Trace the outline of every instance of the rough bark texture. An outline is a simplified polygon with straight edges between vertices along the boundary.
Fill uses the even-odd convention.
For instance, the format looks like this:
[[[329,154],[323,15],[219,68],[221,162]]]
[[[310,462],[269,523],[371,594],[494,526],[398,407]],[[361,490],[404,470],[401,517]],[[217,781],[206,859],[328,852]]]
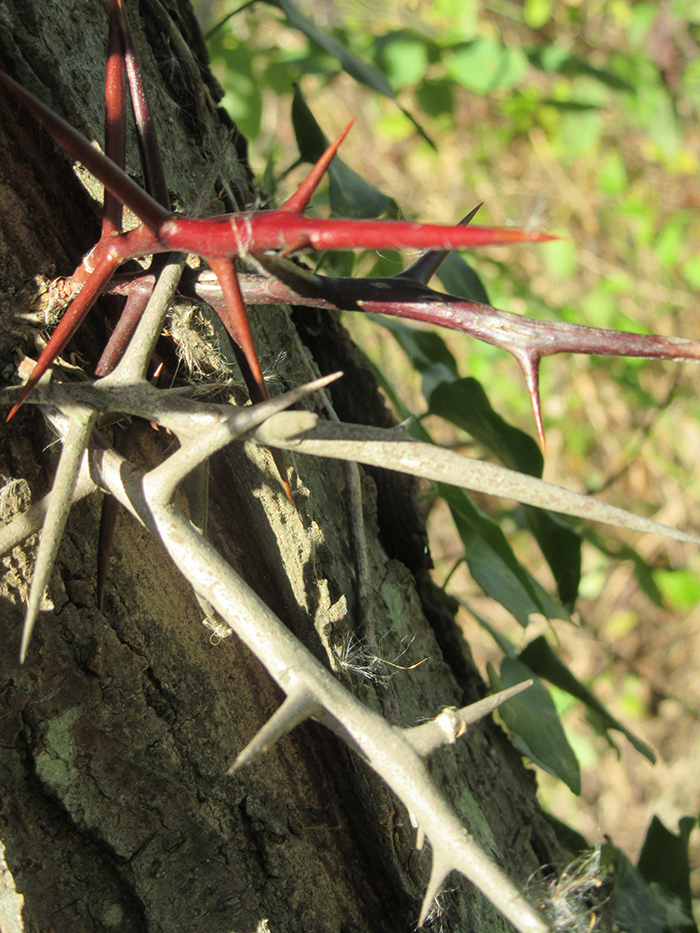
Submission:
[[[417,853],[408,814],[358,759],[320,726],[302,726],[256,765],[231,779],[226,767],[280,702],[280,694],[258,662],[233,637],[214,645],[193,595],[157,544],[127,516],[119,518],[104,613],[95,608],[95,555],[100,502],[93,497],[73,509],[49,593],[51,608],[42,614],[24,668],[17,662],[22,611],[36,540],[6,556],[0,600],[0,838],[23,901],[26,930],[198,933],[401,931],[413,929],[429,868],[429,853]],[[292,631],[329,665],[357,627],[356,581],[343,466],[304,459],[294,463],[295,510],[283,499],[267,454],[237,446],[212,462],[210,538]],[[429,580],[422,555],[424,530],[409,489],[384,478],[378,527],[375,484],[367,475],[363,481],[372,596],[369,611],[383,657],[421,665],[376,686],[340,671],[346,685],[375,708],[408,724],[482,695],[483,686],[452,620],[453,608]],[[99,234],[98,210],[68,161],[4,90],[0,94],[0,288],[5,319],[0,324],[1,375],[8,377],[21,335],[7,327],[7,313],[37,273],[68,274]],[[229,129],[215,103],[216,87],[203,69],[204,45],[185,0],[143,0],[129,10],[158,122],[171,192],[184,205],[192,204],[207,163]],[[0,54],[4,68],[92,139],[102,139],[102,87],[107,29],[107,0],[0,0]],[[432,774],[485,847],[519,883],[558,854],[535,802],[535,783],[498,728],[489,722],[434,758]],[[3,488],[1,520],[47,491],[57,456],[41,414],[28,406],[0,434],[0,474],[24,482]],[[344,416],[363,390],[361,414],[379,424],[387,416],[358,354],[335,322],[297,312],[301,332],[323,371],[343,367],[348,375],[333,397]],[[253,314],[263,363],[276,369],[279,385],[294,385],[312,373],[312,358],[283,308]],[[434,929],[502,931],[508,926],[470,885],[452,877]],[[105,338],[99,310],[74,344],[74,361],[93,365]],[[242,140],[227,158],[226,174],[240,204],[251,196]],[[135,430],[135,460],[154,463],[168,444],[144,425]],[[165,9],[194,56],[190,63],[174,55]],[[392,526],[391,514],[404,517],[404,528]],[[128,168],[138,176],[138,163],[132,151]],[[29,334],[22,349],[34,353]]]

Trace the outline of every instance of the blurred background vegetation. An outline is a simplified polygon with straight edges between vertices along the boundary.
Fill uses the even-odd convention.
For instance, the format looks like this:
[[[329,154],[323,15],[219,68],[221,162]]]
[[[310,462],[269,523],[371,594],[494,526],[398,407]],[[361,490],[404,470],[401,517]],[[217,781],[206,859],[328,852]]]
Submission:
[[[700,275],[700,1],[636,2],[629,0],[418,0],[402,3],[385,0],[280,0],[247,4],[209,37],[213,68],[226,93],[223,103],[249,142],[252,167],[269,195],[280,199],[303,178],[304,123],[302,96],[330,139],[353,118],[357,121],[341,152],[344,162],[391,201],[377,199],[371,189],[354,188],[356,213],[382,210],[425,221],[451,223],[483,201],[477,222],[547,230],[561,237],[546,245],[485,250],[467,257],[495,307],[539,318],[698,338]],[[583,772],[579,798],[556,778],[540,773],[543,805],[596,843],[607,833],[636,861],[653,813],[675,832],[681,816],[697,816],[700,795],[700,555],[677,544],[600,529],[584,535],[581,583],[573,624],[533,619],[526,629],[476,585],[460,559],[464,548],[444,502],[425,489],[436,578],[498,630],[518,651],[544,633],[579,681],[591,686],[608,709],[657,752],[654,766],[621,738],[616,753],[585,719],[585,709],[567,693],[549,688]],[[544,477],[696,533],[700,530],[700,439],[697,365],[568,356],[544,360],[541,385],[547,444]],[[478,378],[498,414],[534,435],[531,407],[515,362],[494,347],[442,332],[460,375]],[[345,323],[414,415],[427,411],[419,370],[387,331],[359,315],[345,315]],[[518,557],[551,593],[552,573],[510,504],[476,496],[479,506],[501,522]],[[461,622],[481,670],[500,663],[503,650],[466,609]],[[490,456],[474,438],[430,414],[421,422],[436,439],[479,456]],[[206,33],[238,7],[231,0],[201,0],[195,5]],[[399,269],[400,256],[359,259],[360,268],[384,275]],[[698,832],[691,837],[691,861],[700,864]],[[347,273],[351,259],[340,256],[329,268]],[[692,891],[700,898],[700,873],[695,872]]]

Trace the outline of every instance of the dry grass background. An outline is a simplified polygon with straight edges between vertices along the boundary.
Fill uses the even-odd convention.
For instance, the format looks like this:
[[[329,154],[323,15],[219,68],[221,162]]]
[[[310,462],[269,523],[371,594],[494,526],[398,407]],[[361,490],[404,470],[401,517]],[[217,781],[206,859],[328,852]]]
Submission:
[[[571,262],[565,273],[542,247],[519,247],[482,252],[476,265],[497,306],[537,316],[563,306],[575,310],[577,322],[609,325],[617,319],[656,333],[700,337],[698,297],[677,270],[698,246],[700,132],[695,109],[679,97],[681,147],[674,159],[664,157],[663,147],[627,120],[617,97],[603,108],[599,145],[571,159],[544,125],[516,133],[503,131],[505,95],[478,96],[456,86],[453,116],[424,121],[440,146],[437,155],[418,139],[395,107],[341,73],[331,81],[306,75],[302,89],[329,138],[354,117],[357,122],[343,149],[343,157],[360,175],[394,198],[408,217],[452,223],[476,203],[484,201],[480,222],[545,225],[571,243]],[[653,814],[674,830],[681,815],[697,815],[700,803],[700,585],[700,554],[677,544],[598,529],[608,544],[627,539],[654,568],[688,568],[688,590],[659,609],[641,592],[631,563],[612,560],[589,545],[584,545],[582,590],[574,625],[534,623],[524,632],[508,614],[483,596],[463,565],[450,580],[450,590],[473,605],[519,646],[544,630],[557,640],[565,662],[627,726],[655,749],[659,760],[653,767],[620,737],[618,755],[588,728],[580,706],[560,699],[564,721],[583,768],[583,793],[576,799],[560,781],[540,774],[544,806],[596,843],[607,834],[635,860]],[[554,357],[543,362],[542,391],[547,442],[545,478],[581,491],[595,491],[610,501],[696,533],[700,532],[700,435],[698,395],[700,367],[689,363],[633,363],[577,357]],[[534,433],[529,404],[516,364],[506,355],[457,335],[442,333],[465,374],[481,379],[495,408],[507,419]],[[596,2],[581,6],[582,25],[567,41],[599,68],[627,49],[625,3]],[[347,324],[372,360],[391,378],[414,413],[424,412],[419,379],[389,335],[360,316],[347,316]],[[262,173],[265,153],[274,150],[279,167],[293,163],[297,152],[291,129],[288,98],[264,90],[262,126],[251,155],[255,169]],[[436,580],[443,582],[460,553],[460,543],[444,503],[427,503]],[[481,9],[480,32],[523,45],[538,38],[525,26],[515,4],[495,3]],[[678,21],[667,34],[666,59],[650,44],[645,51],[667,84],[674,81],[697,47]],[[292,54],[307,42],[268,16],[264,24],[243,17],[235,28],[263,47],[277,42]],[[480,669],[501,659],[494,642],[465,610],[461,621]],[[658,235],[680,211],[688,218],[677,264],[663,259]],[[513,529],[515,552],[541,581],[552,589],[551,575],[530,538]],[[600,189],[600,172],[615,152],[627,170],[627,187],[613,194]],[[361,9],[318,3],[310,9],[319,19],[359,15],[365,29],[374,28]],[[398,6],[378,2],[371,11],[379,31],[401,25]],[[589,319],[598,307],[591,299],[603,280],[615,283],[606,321]],[[635,232],[637,203],[649,208],[654,235],[640,238]],[[564,36],[568,3],[553,4],[552,42]],[[557,77],[533,72],[527,78],[544,98],[555,90]],[[700,832],[693,835],[694,893],[700,898]],[[465,443],[453,429],[430,421],[428,427],[445,443]],[[401,103],[417,111],[410,89],[400,95]],[[502,505],[483,498],[479,503],[490,512]],[[304,171],[300,169],[284,183],[291,187]]]

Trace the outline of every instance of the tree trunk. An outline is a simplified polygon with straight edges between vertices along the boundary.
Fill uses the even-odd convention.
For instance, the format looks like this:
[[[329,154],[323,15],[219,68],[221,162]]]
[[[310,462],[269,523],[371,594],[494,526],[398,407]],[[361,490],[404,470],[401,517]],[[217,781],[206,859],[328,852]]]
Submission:
[[[202,624],[202,610],[160,546],[125,513],[118,520],[103,613],[95,605],[95,562],[100,503],[96,495],[74,506],[26,664],[17,663],[22,617],[36,539],[5,556],[0,602],[2,653],[0,728],[0,839],[22,898],[25,930],[196,933],[402,931],[414,928],[430,867],[430,852],[417,852],[409,815],[364,763],[320,725],[302,725],[254,765],[230,778],[226,768],[281,702],[280,692],[261,665],[234,636],[218,642]],[[269,454],[237,444],[212,460],[209,539],[288,627],[366,703],[406,726],[483,695],[485,689],[453,620],[454,607],[427,575],[424,530],[410,487],[392,475],[361,479],[370,577],[366,624],[360,620],[356,563],[349,523],[346,473],[342,465],[297,458],[292,476],[295,509],[285,500]],[[99,208],[75,167],[6,91],[0,92],[2,163],[0,222],[1,360],[3,377],[11,378],[19,346],[35,358],[37,334],[12,323],[12,314],[37,291],[32,277],[68,275],[99,236]],[[128,9],[157,121],[173,201],[191,207],[210,162],[228,133],[196,21],[185,0],[143,0]],[[107,26],[107,1],[0,0],[0,52],[2,67],[91,139],[102,140],[103,89]],[[433,758],[432,774],[482,845],[519,885],[559,854],[535,800],[535,781],[498,728],[489,720]],[[388,419],[369,371],[335,319],[317,312],[290,311],[267,308],[251,315],[264,369],[274,371],[273,392],[301,383],[314,373],[343,369],[346,375],[332,393],[340,417],[383,425]],[[52,434],[38,409],[28,405],[0,432],[0,520],[45,495],[57,460]],[[488,933],[510,927],[472,886],[452,875],[434,929]],[[411,669],[369,679],[353,670],[352,638],[373,629],[381,655]],[[90,372],[106,339],[103,308],[96,308],[66,356]],[[239,205],[253,197],[242,139],[227,155],[225,173]],[[168,438],[141,424],[133,428],[132,461],[154,464],[168,447]],[[129,147],[128,170],[140,178],[135,146]],[[349,665],[340,666],[337,655],[350,649]]]

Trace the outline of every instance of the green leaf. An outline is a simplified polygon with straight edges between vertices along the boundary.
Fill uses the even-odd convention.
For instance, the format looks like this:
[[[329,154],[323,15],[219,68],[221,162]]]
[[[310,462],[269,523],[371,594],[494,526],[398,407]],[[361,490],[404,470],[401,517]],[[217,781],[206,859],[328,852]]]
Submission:
[[[414,330],[392,319],[388,319],[380,315],[368,314],[367,317],[375,323],[383,326],[396,336],[398,341],[406,353],[413,359],[412,352],[416,355],[416,368],[420,371],[419,362],[423,357],[430,366],[432,350],[425,352],[425,345],[420,338],[413,343],[413,336],[419,334],[430,335],[434,332]],[[405,421],[414,418],[414,414],[406,406],[393,385],[386,377],[385,373],[368,360],[380,385],[401,419]],[[456,372],[456,361],[442,340],[444,349],[439,351],[444,354],[439,365],[447,372]],[[410,426],[409,433],[417,439],[433,444],[432,438],[419,422],[413,421]],[[408,343],[404,347],[404,339]]]
[[[693,933],[696,929],[694,923],[688,917],[677,899],[668,897],[658,885],[648,883],[639,871],[619,849],[609,842],[603,848],[603,858],[614,865],[613,917],[622,933]]]
[[[284,13],[290,25],[302,33],[338,60],[344,70],[360,83],[393,100],[432,148],[436,149],[434,142],[413,116],[398,103],[396,96],[385,75],[375,67],[361,60],[335,38],[320,28],[300,10],[292,0],[267,0],[271,5],[278,6]]]
[[[690,612],[700,601],[700,579],[690,571],[681,568],[677,570],[658,569],[653,572],[653,577],[666,601],[682,611]]]
[[[540,767],[564,781],[574,794],[578,795],[581,791],[580,768],[575,755],[568,742],[551,697],[543,684],[536,679],[534,685],[516,697],[500,706],[498,712],[507,726],[518,749]],[[501,663],[500,678],[495,672],[491,664],[487,665],[491,690],[496,691],[531,678],[532,673],[527,666],[516,659],[505,657]]]
[[[345,71],[358,81],[390,99],[395,100],[396,96],[384,74],[373,66],[363,61],[356,56],[336,39],[320,28],[300,10],[292,0],[276,0],[272,5],[278,6],[284,13],[289,23],[293,28],[297,29],[339,61]]]
[[[263,174],[258,183],[259,188],[264,194],[267,199],[275,200],[277,191],[278,174],[277,174],[274,154],[271,150],[268,154]]]
[[[601,109],[602,105],[597,103],[583,101],[571,99],[566,99],[546,98],[542,100],[542,105],[547,105],[557,110],[575,112],[597,111]]]
[[[336,215],[355,218],[374,218],[388,211],[395,214],[397,208],[393,199],[383,194],[363,179],[336,155],[331,162],[328,169],[329,185],[329,194],[331,209]],[[328,141],[307,103],[299,87],[295,85],[292,106],[292,122],[301,160],[314,164],[328,146]]]
[[[533,29],[540,29],[552,17],[553,0],[525,0],[523,7],[523,14],[526,24]]]
[[[464,430],[494,453],[505,466],[538,477],[542,476],[544,461],[539,447],[531,436],[508,423],[494,411],[482,386],[475,378],[467,377],[449,382],[443,382],[435,386],[428,398],[431,413],[439,415]]]
[[[581,577],[581,538],[564,517],[541,509],[520,505],[515,510],[512,517],[517,520],[521,515],[524,525],[534,537],[554,577],[559,597],[562,603],[567,609],[572,610],[578,596]]]
[[[415,90],[416,99],[421,110],[430,117],[437,118],[444,115],[452,115],[454,111],[454,83],[446,79],[426,79]]]
[[[490,304],[489,298],[481,279],[468,263],[456,252],[450,252],[438,270],[437,275],[447,292],[457,297],[486,304]]]
[[[525,0],[523,11],[524,20],[529,27],[533,29],[540,29],[552,17],[553,0]]]
[[[429,395],[430,411],[460,427],[493,452],[505,466],[541,478],[544,463],[540,448],[531,436],[510,425],[493,410],[482,386],[473,377],[438,384]],[[577,596],[581,573],[581,543],[579,537],[566,522],[542,510],[524,506],[516,510],[523,516],[525,524],[535,538],[555,578],[559,595],[565,606],[573,606]]]
[[[458,378],[458,372],[456,360],[441,337],[435,331],[424,331],[409,327],[397,320],[373,314],[372,319],[391,332],[410,360],[413,366],[423,377],[423,393],[427,400],[433,387],[444,381],[452,381]]]
[[[328,146],[328,140],[309,107],[298,85],[294,89],[291,113],[291,117],[301,161],[313,164],[318,160]],[[335,156],[334,161],[341,157]]]
[[[580,75],[592,77],[605,86],[615,90],[625,91],[634,95],[636,89],[630,83],[610,70],[597,68],[581,57],[569,54],[562,46],[547,45],[528,50],[527,55],[530,63],[541,70],[554,72],[564,75],[576,76]]]
[[[405,266],[404,257],[400,250],[383,250],[375,255],[374,263],[369,274],[369,278],[383,278],[393,276],[402,272]]]
[[[476,506],[464,490],[442,484],[436,484],[438,494],[447,502],[464,548],[465,558],[472,576],[485,592],[508,610],[522,626],[526,627],[532,615],[542,615],[551,619],[550,607],[546,607],[530,574],[518,561],[500,527]],[[562,610],[554,613],[559,616]]]
[[[211,41],[210,50],[212,61],[218,60],[225,64],[221,80],[225,93],[222,103],[225,108],[245,138],[253,139],[257,137],[260,131],[262,112],[262,93],[254,72],[254,53],[247,49],[240,43],[234,42],[232,47],[225,33],[217,32]]]
[[[377,217],[385,213],[397,213],[397,208],[395,202],[363,179],[341,160],[336,157],[329,167],[329,194],[331,210],[337,216],[360,219]]]
[[[314,271],[338,277],[351,277],[356,273],[357,257],[353,251],[346,250],[340,251],[334,250],[330,250],[317,255],[317,262]]]
[[[538,676],[547,680],[552,684],[583,702],[589,711],[589,719],[596,730],[613,744],[607,733],[611,729],[621,732],[630,742],[637,751],[654,764],[655,756],[652,750],[632,733],[607,710],[591,691],[578,680],[555,653],[544,636],[539,636],[527,645],[517,657]]]
[[[380,59],[393,87],[399,89],[418,84],[423,78],[429,63],[429,53],[425,40],[404,30],[390,34],[379,39],[377,45]]]
[[[692,920],[692,897],[690,879],[689,841],[690,835],[696,824],[696,818],[684,817],[678,821],[679,835],[668,830],[658,817],[654,816],[647,832],[638,863],[638,870],[648,883],[658,885],[668,897],[677,899],[689,921],[688,929],[697,932],[697,927]]]
[[[480,16],[480,5],[479,0],[432,0],[433,11],[440,18],[441,32],[446,42],[459,41],[472,38],[478,32]]]
[[[518,48],[512,48],[492,39],[480,39],[447,52],[443,58],[447,73],[458,83],[472,91],[482,94],[499,89],[512,89],[521,84],[527,71],[528,63],[524,53]]]

